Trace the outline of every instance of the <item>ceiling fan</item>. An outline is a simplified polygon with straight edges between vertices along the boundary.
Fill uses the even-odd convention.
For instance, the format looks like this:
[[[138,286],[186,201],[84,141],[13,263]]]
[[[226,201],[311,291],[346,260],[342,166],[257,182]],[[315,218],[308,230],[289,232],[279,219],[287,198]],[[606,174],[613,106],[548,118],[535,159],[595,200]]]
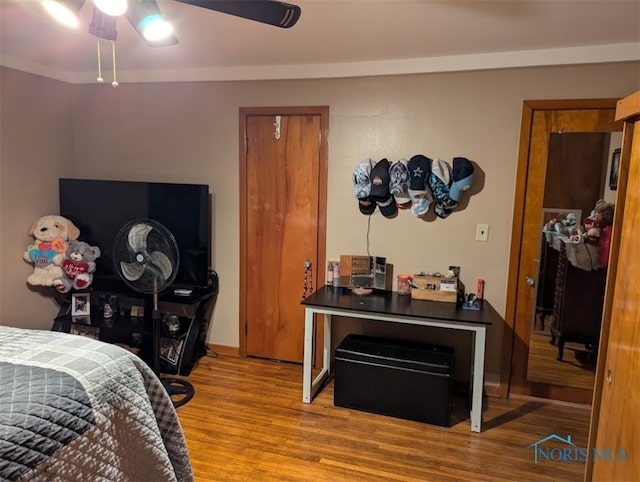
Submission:
[[[89,27],[89,33],[97,38],[112,41],[117,40],[116,19],[123,15],[149,46],[156,47],[173,45],[179,42],[173,33],[173,27],[163,16],[155,0],[90,0],[93,5],[92,21]],[[298,6],[274,0],[173,0],[183,3],[231,15],[281,28],[289,28],[295,25],[301,14],[301,10]],[[52,16],[65,25],[73,27],[78,27],[78,13],[87,0],[40,0],[43,6]]]

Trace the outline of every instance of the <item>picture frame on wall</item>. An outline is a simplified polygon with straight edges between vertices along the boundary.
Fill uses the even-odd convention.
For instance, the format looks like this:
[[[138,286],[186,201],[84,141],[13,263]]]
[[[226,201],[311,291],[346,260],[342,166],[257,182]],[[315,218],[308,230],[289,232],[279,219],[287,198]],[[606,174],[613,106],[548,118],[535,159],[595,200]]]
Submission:
[[[609,188],[612,190],[617,190],[618,179],[619,167],[621,152],[621,148],[617,148],[612,152],[611,166],[609,178]]]
[[[90,312],[90,293],[73,293],[71,303],[71,316],[89,316]]]

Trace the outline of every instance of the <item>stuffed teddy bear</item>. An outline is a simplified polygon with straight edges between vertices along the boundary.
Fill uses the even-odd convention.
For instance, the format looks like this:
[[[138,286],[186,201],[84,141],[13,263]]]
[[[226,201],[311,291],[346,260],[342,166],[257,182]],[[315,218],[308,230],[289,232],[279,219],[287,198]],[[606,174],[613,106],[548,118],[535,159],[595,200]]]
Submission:
[[[30,285],[41,286],[53,286],[53,280],[62,276],[62,269],[60,265],[66,251],[68,241],[77,239],[80,233],[79,229],[69,220],[59,215],[45,215],[36,221],[31,227],[29,234],[35,238],[35,242],[27,248],[23,255],[24,260],[34,264],[34,272],[28,276],[27,281]]]
[[[82,241],[72,240],[68,244],[65,256],[60,265],[64,274],[60,277],[53,280],[53,285],[60,293],[66,293],[73,289],[80,290],[86,288],[92,283],[93,277],[93,273],[96,268],[95,260],[99,257],[101,253],[99,248]]]
[[[614,208],[614,204],[608,203],[602,199],[599,199],[596,203],[594,208],[589,216],[583,220],[584,231],[586,239],[585,240],[593,244],[599,244],[602,231],[604,228],[611,225],[613,221]]]
[[[554,218],[554,222],[553,226],[555,231],[556,232],[565,236],[571,236],[576,232],[578,223],[576,213],[569,213],[563,217],[562,216],[557,219]]]

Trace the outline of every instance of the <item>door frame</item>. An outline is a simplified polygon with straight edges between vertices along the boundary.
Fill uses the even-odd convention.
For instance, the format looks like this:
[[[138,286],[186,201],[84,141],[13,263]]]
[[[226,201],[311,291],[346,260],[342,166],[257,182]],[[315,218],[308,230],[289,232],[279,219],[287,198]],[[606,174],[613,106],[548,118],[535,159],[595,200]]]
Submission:
[[[640,107],[640,90],[622,99],[617,103],[616,120],[623,122],[623,130],[622,149],[619,168],[616,203],[611,242],[611,256],[609,266],[609,277],[605,291],[603,318],[603,324],[601,333],[596,374],[587,449],[590,454],[596,445],[600,421],[602,395],[606,380],[605,375],[609,346],[609,338],[611,330],[611,319],[614,306],[615,279],[619,267],[618,258],[623,231],[622,231],[627,199],[627,189],[629,172],[633,161],[632,154],[634,138],[638,136],[636,132]],[[584,481],[592,481],[594,458],[590,456],[586,462]],[[612,347],[613,351],[617,347]]]
[[[320,116],[320,144],[318,156],[319,163],[318,196],[318,231],[316,243],[318,266],[313,267],[312,274],[313,286],[316,290],[320,283],[324,283],[324,275],[326,263],[326,221],[327,197],[329,106],[305,106],[300,107],[240,107],[239,112],[239,174],[240,244],[239,317],[239,355],[243,358],[247,356],[246,327],[248,295],[248,288],[246,284],[247,274],[247,156],[246,121],[249,116],[288,116],[309,115]],[[323,334],[319,323],[316,323],[316,339],[319,340],[314,348],[314,361],[319,360],[321,355],[318,351],[318,347],[322,347]],[[304,324],[304,315],[299,322]]]
[[[514,347],[517,340],[516,313],[519,283],[523,275],[519,273],[520,261],[520,247],[522,243],[525,220],[524,216],[528,174],[530,159],[529,159],[534,117],[535,112],[546,111],[610,109],[615,110],[618,99],[610,98],[600,99],[542,100],[527,100],[523,101],[515,190],[509,264],[507,280],[507,288],[500,382],[499,393],[501,397],[508,398],[512,390],[512,380],[514,360]],[[567,387],[554,386],[553,393],[545,393],[547,395],[573,398],[583,396],[582,389]],[[535,389],[531,388],[528,395],[541,396]],[[612,250],[611,256],[617,258],[617,253]],[[606,282],[611,283],[611,272]],[[590,397],[586,404],[591,401]]]

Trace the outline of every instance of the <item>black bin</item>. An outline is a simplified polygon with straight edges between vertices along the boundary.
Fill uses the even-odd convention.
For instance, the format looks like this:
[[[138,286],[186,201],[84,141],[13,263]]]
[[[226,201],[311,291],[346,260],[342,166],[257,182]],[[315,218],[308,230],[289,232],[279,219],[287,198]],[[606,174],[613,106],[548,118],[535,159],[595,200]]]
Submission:
[[[454,351],[451,347],[349,334],[336,349],[335,360],[334,405],[385,415],[443,426],[449,426],[454,358]]]

